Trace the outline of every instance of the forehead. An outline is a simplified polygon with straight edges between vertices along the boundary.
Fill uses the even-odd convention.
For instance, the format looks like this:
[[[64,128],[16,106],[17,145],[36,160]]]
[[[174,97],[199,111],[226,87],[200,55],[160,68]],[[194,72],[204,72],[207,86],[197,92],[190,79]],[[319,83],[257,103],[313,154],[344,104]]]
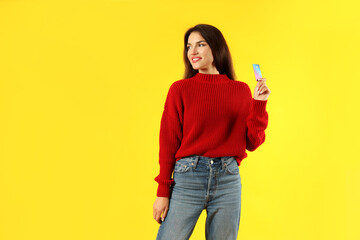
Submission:
[[[193,44],[200,42],[205,42],[205,40],[201,35],[199,32],[193,32],[189,35],[187,44],[191,44],[195,43]]]

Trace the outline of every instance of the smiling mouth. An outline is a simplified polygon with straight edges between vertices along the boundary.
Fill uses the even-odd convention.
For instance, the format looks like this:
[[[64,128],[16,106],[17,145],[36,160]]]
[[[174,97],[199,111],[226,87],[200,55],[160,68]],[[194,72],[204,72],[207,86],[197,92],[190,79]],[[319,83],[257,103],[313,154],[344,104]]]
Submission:
[[[201,60],[201,58],[195,58],[191,61],[194,63],[195,63]]]

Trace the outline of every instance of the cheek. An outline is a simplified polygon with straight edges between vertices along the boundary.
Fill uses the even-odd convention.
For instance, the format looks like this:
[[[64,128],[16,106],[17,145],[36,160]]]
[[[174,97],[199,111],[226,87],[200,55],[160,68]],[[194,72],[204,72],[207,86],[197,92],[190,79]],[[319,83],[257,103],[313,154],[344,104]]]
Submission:
[[[213,63],[213,58],[211,54],[208,54],[207,57],[207,62],[211,63],[212,61]]]
[[[207,50],[206,53],[207,60],[208,58],[210,62],[211,60],[212,62],[213,57],[210,50]]]

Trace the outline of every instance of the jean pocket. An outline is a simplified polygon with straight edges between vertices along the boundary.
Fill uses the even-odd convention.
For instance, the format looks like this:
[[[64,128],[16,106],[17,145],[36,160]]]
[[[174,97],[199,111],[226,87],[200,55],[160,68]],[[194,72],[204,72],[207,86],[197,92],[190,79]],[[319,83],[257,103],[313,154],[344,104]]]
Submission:
[[[233,160],[228,161],[225,166],[226,172],[230,174],[239,174],[239,167],[235,158],[230,158]]]
[[[180,158],[175,164],[174,169],[175,174],[176,173],[183,173],[188,172],[191,168],[191,163],[190,163],[192,159],[191,158],[191,157]]]

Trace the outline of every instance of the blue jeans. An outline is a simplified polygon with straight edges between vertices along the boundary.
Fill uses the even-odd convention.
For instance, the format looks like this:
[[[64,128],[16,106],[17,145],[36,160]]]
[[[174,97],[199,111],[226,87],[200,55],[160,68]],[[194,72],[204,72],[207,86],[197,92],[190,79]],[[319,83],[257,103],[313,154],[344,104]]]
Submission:
[[[156,240],[184,240],[189,239],[194,229],[196,223],[203,209],[206,209],[207,215],[205,229],[205,236],[207,240],[236,240],[237,238],[240,221],[241,203],[241,181],[238,166],[234,156],[213,158],[195,155],[179,159],[174,166],[174,174],[173,178],[175,183],[171,187],[171,192],[169,204],[169,209],[164,221],[160,225]]]

